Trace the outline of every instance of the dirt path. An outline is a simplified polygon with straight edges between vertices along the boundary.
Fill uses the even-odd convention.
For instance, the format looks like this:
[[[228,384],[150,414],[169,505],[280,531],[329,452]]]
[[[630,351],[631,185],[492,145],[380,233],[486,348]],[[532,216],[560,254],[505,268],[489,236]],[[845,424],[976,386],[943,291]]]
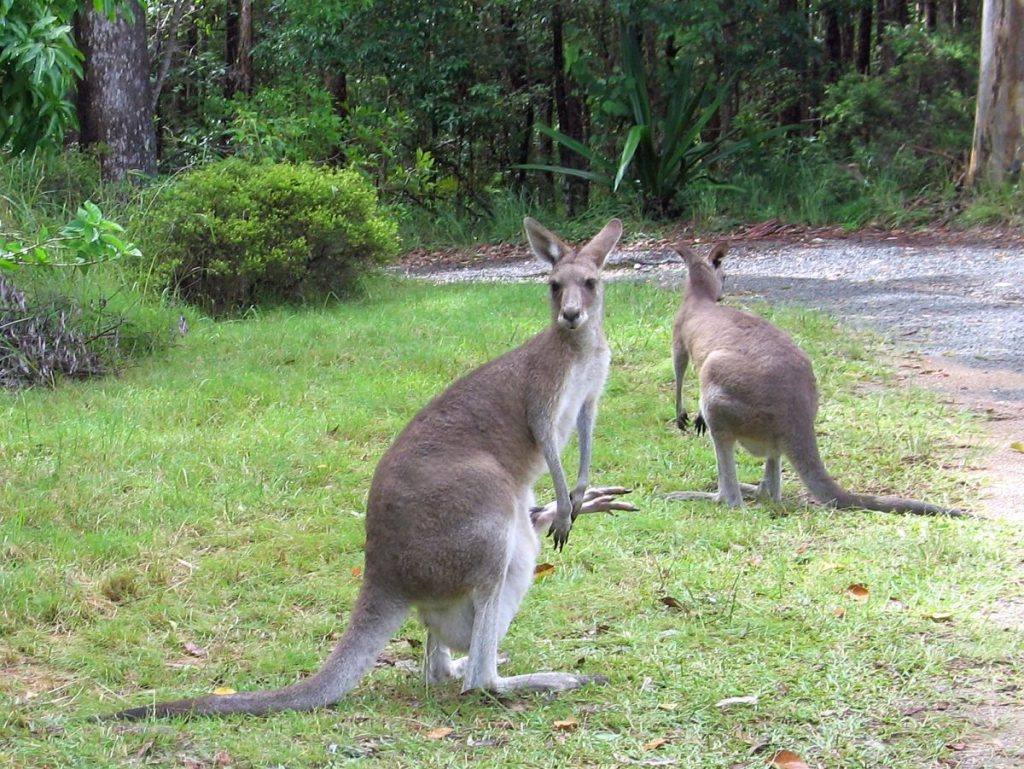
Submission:
[[[1024,391],[1024,374],[1006,370],[971,367],[946,359],[917,357],[897,362],[904,378],[916,385],[937,391],[958,407],[978,413],[984,420],[985,434],[979,445],[978,469],[974,471],[984,477],[983,496],[980,500],[980,513],[988,517],[1010,520],[1024,527],[1024,452],[1012,448],[1012,443],[1024,443],[1024,399],[1007,398],[1004,393]]]

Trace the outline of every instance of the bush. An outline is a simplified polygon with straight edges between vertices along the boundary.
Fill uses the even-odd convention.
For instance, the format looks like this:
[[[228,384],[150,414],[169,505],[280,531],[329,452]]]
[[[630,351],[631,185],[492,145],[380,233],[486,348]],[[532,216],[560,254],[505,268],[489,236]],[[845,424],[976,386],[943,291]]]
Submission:
[[[95,376],[118,370],[133,359],[159,351],[179,338],[180,309],[147,300],[130,284],[121,265],[121,257],[138,253],[120,237],[120,227],[87,198],[95,197],[107,209],[122,206],[138,192],[128,185],[102,185],[95,160],[79,153],[38,153],[12,157],[0,156],[0,264],[0,388],[55,384],[60,378]]]
[[[160,286],[216,314],[272,303],[309,301],[350,292],[359,273],[397,253],[396,225],[381,214],[373,190],[357,172],[322,169],[307,165],[273,164],[252,165],[237,159],[226,159],[180,177],[158,194],[149,216],[137,223],[133,238],[152,259],[151,274]]]
[[[885,162],[904,147],[914,148],[930,157],[962,156],[970,147],[974,113],[973,99],[976,90],[977,46],[972,42],[959,41],[909,27],[905,29],[891,28],[887,33],[893,64],[878,75],[866,77],[852,71],[828,88],[822,110],[824,143],[840,156],[855,157],[867,151]]]

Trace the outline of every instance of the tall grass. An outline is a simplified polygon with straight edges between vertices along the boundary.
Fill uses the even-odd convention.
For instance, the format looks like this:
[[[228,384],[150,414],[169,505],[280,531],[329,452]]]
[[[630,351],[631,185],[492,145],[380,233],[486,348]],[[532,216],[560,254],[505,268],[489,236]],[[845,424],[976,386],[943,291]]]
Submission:
[[[954,169],[923,161],[908,149],[883,163],[867,155],[858,161],[841,162],[815,151],[766,157],[759,163],[737,171],[727,185],[699,185],[684,193],[692,216],[706,226],[721,228],[774,219],[785,223],[815,226],[836,225],[848,230],[866,228],[905,228],[952,220],[956,197]]]
[[[160,298],[149,295],[139,284],[138,276],[128,264],[106,263],[87,270],[27,265],[6,273],[4,278],[26,296],[28,318],[49,319],[63,313],[69,324],[86,341],[90,352],[99,355],[107,370],[120,368],[135,359],[163,349],[176,339],[179,315],[195,316],[190,310],[170,306]],[[78,208],[86,201],[100,202],[107,217],[125,225],[132,216],[144,216],[137,190],[126,185],[107,185],[101,182],[95,159],[73,152],[0,157],[0,239],[25,246],[43,242],[73,218]],[[5,311],[4,320],[20,328],[25,319]]]

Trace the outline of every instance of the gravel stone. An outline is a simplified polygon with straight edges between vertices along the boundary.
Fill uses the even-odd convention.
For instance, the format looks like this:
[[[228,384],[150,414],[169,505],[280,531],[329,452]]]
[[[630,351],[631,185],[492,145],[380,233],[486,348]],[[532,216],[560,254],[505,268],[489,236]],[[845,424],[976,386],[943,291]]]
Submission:
[[[922,245],[872,240],[816,240],[806,243],[753,241],[733,243],[726,261],[728,295],[805,306],[826,312],[844,323],[877,331],[901,348],[932,356],[945,356],[975,368],[1002,368],[1024,373],[1024,247],[1017,243],[1003,247],[995,244]],[[547,274],[543,265],[525,254],[522,260],[494,262],[449,268],[425,267],[405,269],[404,274],[438,283],[473,281],[502,282],[540,280]],[[625,250],[612,253],[607,269],[609,279],[649,280],[674,289],[682,286],[686,270],[673,251],[666,250]],[[1011,400],[1024,400],[1024,392],[1008,390],[998,395]]]

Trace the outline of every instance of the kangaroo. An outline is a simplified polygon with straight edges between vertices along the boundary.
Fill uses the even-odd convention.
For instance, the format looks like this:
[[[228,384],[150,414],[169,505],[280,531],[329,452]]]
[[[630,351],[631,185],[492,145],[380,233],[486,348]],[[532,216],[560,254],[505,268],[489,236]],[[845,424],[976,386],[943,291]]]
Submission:
[[[929,515],[961,516],[962,512],[911,499],[852,493],[842,488],[828,473],[820,457],[813,425],[818,410],[818,393],[810,359],[782,330],[756,315],[718,304],[723,292],[725,276],[723,262],[728,244],[718,243],[704,260],[683,244],[674,247],[687,265],[689,276],[685,295],[674,323],[673,352],[675,379],[676,426],[685,431],[689,421],[682,397],[682,382],[688,363],[692,360],[700,381],[700,413],[694,423],[695,431],[711,433],[717,461],[718,493],[676,492],[669,495],[672,500],[709,499],[740,507],[743,496],[781,500],[781,456],[785,454],[814,498],[826,506]],[[756,456],[765,458],[763,477],[757,486],[738,483],[734,452],[737,441]]]
[[[543,672],[505,677],[498,675],[498,647],[532,581],[543,528],[549,527],[557,549],[563,549],[577,514],[614,508],[614,497],[623,490],[587,490],[593,431],[598,401],[610,366],[610,352],[603,333],[602,266],[622,234],[621,221],[614,219],[577,252],[530,217],[523,225],[532,253],[552,266],[549,281],[552,322],[528,342],[460,378],[413,417],[378,463],[371,484],[367,507],[364,579],[345,632],[320,670],[309,678],[279,689],[184,699],[123,710],[109,717],[114,719],[308,710],[332,705],[350,691],[371,667],[413,607],[428,630],[424,674],[428,684],[461,677],[463,692],[479,689],[495,692],[572,690],[599,678],[560,672]],[[570,492],[560,457],[574,427],[578,430],[580,462],[577,484]],[[557,493],[554,507],[534,508],[533,486],[546,466]],[[467,651],[467,656],[453,661],[451,650]]]

